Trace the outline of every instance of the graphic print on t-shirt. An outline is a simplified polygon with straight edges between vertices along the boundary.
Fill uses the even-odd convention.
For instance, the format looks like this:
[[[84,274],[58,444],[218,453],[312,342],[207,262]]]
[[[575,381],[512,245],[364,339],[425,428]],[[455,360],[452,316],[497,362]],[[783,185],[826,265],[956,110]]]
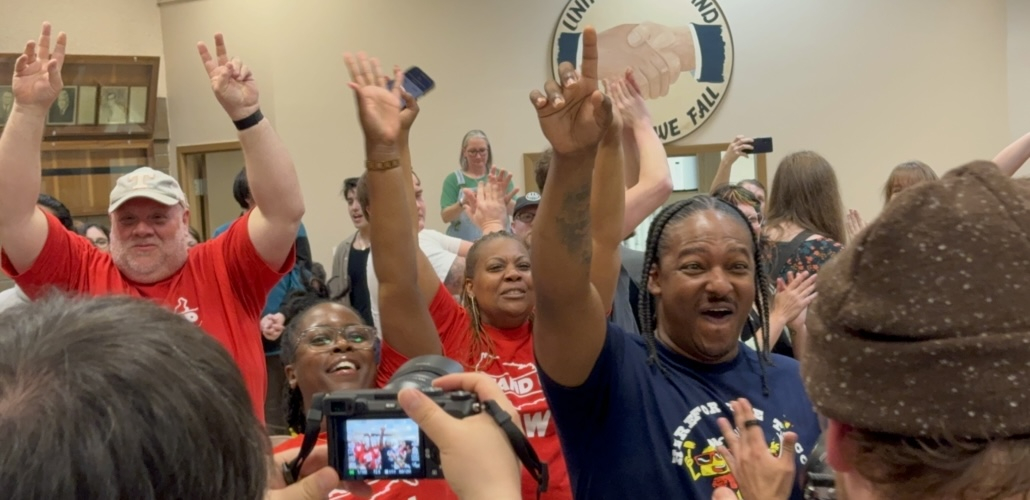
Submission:
[[[179,315],[198,326],[202,326],[202,321],[200,320],[199,307],[190,308],[187,298],[179,297],[174,312]]]
[[[545,436],[550,421],[551,413],[547,408],[546,400],[539,379],[535,363],[501,362],[499,357],[483,352],[474,368],[475,372],[483,372],[491,376],[502,390],[521,416],[525,433],[528,438],[541,438]],[[501,373],[488,368],[493,364],[499,365]]]
[[[724,404],[709,402],[693,408],[673,433],[672,446],[672,463],[684,467],[694,482],[703,481],[710,481],[712,490],[721,487],[727,487],[734,491],[738,499],[742,499],[738,484],[725,458],[717,451],[719,446],[725,446],[724,438],[721,434],[708,436],[704,433],[713,426],[698,426],[702,421],[709,420],[712,424],[721,416],[733,422],[733,414],[722,411],[729,408],[728,403]],[[784,432],[792,430],[792,422],[775,417],[767,423],[765,412],[758,408],[754,408],[755,418],[760,421],[769,443],[769,450],[775,457],[779,455]],[[798,461],[802,466],[808,462],[803,445],[799,442],[794,446]],[[769,440],[770,424],[775,436]]]

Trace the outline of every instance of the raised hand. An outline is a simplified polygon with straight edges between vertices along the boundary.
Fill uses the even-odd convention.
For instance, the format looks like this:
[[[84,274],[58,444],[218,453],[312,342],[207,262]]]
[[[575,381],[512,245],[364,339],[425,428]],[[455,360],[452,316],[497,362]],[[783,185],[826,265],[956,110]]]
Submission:
[[[536,108],[541,129],[557,154],[593,153],[612,120],[611,101],[598,90],[598,59],[597,34],[593,27],[587,27],[583,33],[583,54],[580,74],[569,62],[563,62],[559,67],[560,83],[553,80],[546,82],[544,92],[537,90],[531,91],[530,100]]]
[[[215,33],[216,58],[213,58],[204,42],[198,42],[197,47],[202,61],[211,81],[211,86],[216,98],[233,121],[248,117],[258,110],[259,106],[258,100],[259,93],[251,70],[237,58],[229,58],[222,33]]]
[[[650,114],[635,78],[632,70],[627,69],[622,79],[616,81],[610,86],[609,95],[613,101],[613,105],[624,123],[628,126],[639,124],[646,124],[649,128],[652,124]]]
[[[866,225],[859,212],[854,209],[849,209],[846,218],[846,230],[848,238],[848,243],[852,242],[857,235]]]
[[[612,119],[605,136],[604,142],[608,144],[619,144],[624,124],[632,123],[632,120],[623,113],[619,106],[620,99],[625,103],[629,101],[628,88],[629,84],[624,80],[618,80],[611,82],[604,80],[605,93],[611,98],[613,108]],[[632,73],[627,69],[627,78]],[[646,114],[646,106],[644,110]]]
[[[772,455],[761,426],[750,403],[744,398],[730,402],[734,416],[736,431],[726,418],[719,418],[718,423],[727,446],[719,446],[718,451],[725,459],[738,483],[739,491],[746,500],[781,500],[789,497],[795,479],[795,446],[798,436],[792,432],[783,433],[778,456]]]
[[[730,158],[734,161],[740,157],[746,157],[753,147],[753,140],[754,139],[738,135],[734,139],[727,148],[725,157]]]
[[[488,178],[489,183],[495,184],[500,193],[504,193],[503,201],[506,205],[511,203],[520,190],[519,188],[513,188],[507,192],[507,188],[511,183],[513,177],[511,173],[505,169],[498,167],[494,164]]]
[[[401,96],[405,103],[404,109],[400,111],[401,121],[401,126],[404,131],[409,131],[418,115],[420,110],[417,100],[409,93],[401,89]]]
[[[788,326],[795,324],[798,317],[805,312],[817,295],[815,289],[817,275],[803,271],[795,276],[793,272],[789,273],[786,281],[779,277],[777,281],[777,291],[773,299],[773,310],[770,314],[778,314]]]
[[[32,40],[26,44],[24,51],[15,62],[15,69],[12,81],[12,88],[16,104],[20,107],[32,109],[38,112],[47,112],[63,87],[61,72],[65,58],[66,46],[66,36],[63,32],[59,33],[52,54],[50,49],[51,37],[51,24],[44,22],[38,42]]]
[[[387,78],[383,75],[378,59],[368,59],[364,53],[359,52],[356,59],[349,53],[344,53],[344,59],[352,80],[347,86],[354,90],[359,110],[359,118],[365,137],[367,146],[381,145],[390,146],[396,144],[403,126],[400,104],[403,75],[398,65],[394,67],[395,81],[392,89],[387,89]],[[410,120],[414,120],[413,114]]]
[[[482,229],[495,222],[502,228],[506,226],[507,218],[507,206],[517,189],[513,190],[510,196],[505,192],[510,181],[511,174],[504,170],[493,167],[486,182],[479,182],[478,188],[474,193],[466,192],[466,212],[473,223]]]

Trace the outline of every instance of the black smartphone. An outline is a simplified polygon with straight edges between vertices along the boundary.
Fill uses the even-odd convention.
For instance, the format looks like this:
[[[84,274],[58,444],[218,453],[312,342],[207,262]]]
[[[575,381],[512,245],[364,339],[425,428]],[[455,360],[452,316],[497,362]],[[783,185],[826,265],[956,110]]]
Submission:
[[[417,100],[435,87],[435,83],[433,79],[419,67],[414,66],[404,71],[404,81],[403,86],[404,90],[410,94]],[[394,81],[390,80],[388,83],[388,88],[392,89]],[[402,98],[402,109],[405,105]]]
[[[758,154],[769,153],[773,152],[773,141],[771,137],[765,137],[761,138],[754,138],[753,140],[752,147],[750,151],[747,152],[750,154]]]

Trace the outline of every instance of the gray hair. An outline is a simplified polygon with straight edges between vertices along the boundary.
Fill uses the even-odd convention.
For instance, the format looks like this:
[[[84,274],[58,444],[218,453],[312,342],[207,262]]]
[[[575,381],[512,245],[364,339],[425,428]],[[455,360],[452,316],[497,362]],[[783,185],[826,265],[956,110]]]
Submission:
[[[491,143],[484,131],[476,129],[467,132],[463,138],[459,155],[459,161],[462,171],[467,171],[467,160],[465,156],[465,151],[467,147],[469,140],[473,138],[481,138],[487,143],[487,155],[486,168],[489,169],[493,165],[492,154],[492,148]]]

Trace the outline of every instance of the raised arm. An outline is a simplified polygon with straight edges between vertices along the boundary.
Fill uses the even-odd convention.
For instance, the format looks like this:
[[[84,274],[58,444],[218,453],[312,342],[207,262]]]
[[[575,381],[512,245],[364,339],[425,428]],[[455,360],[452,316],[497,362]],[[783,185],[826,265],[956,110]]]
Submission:
[[[612,306],[618,282],[621,259],[619,247],[623,239],[625,196],[622,142],[622,124],[619,113],[613,113],[611,123],[598,149],[594,164],[590,205],[591,234],[592,240],[591,281],[598,293],[602,304],[608,309]],[[625,95],[624,81],[616,81],[607,86],[608,93],[614,102],[618,100],[617,95]]]
[[[65,55],[66,37],[65,33],[59,33],[52,55],[50,51],[51,26],[44,22],[38,42],[29,42],[15,63],[12,85],[14,96],[13,108],[0,139],[0,239],[3,249],[15,270],[22,272],[29,269],[41,252],[48,234],[48,224],[45,216],[36,206],[41,184],[41,143],[48,111],[63,86],[61,74]]]
[[[428,310],[427,300],[411,277],[417,273],[417,249],[413,218],[415,214],[409,209],[414,197],[407,194],[413,190],[410,170],[402,167],[400,144],[402,124],[400,101],[403,75],[399,68],[395,68],[396,84],[388,91],[377,60],[369,60],[361,53],[357,59],[345,53],[345,60],[352,79],[349,85],[356,93],[359,118],[365,139],[366,161],[366,178],[370,201],[370,241],[374,270],[379,281],[380,327],[385,341],[404,356],[443,352]]]
[[[645,219],[659,209],[667,201],[673,190],[673,185],[665,148],[653,127],[652,121],[641,93],[631,71],[627,71],[624,82],[621,98],[617,98],[614,103],[622,118],[623,125],[632,131],[632,146],[625,151],[636,151],[639,156],[634,161],[639,161],[639,177],[637,182],[626,190],[625,197],[625,215],[622,231],[622,238],[628,237]]]
[[[710,192],[723,185],[730,183],[731,173],[732,167],[738,158],[745,157],[752,147],[753,139],[738,135],[730,144],[727,149],[721,160],[709,191]]]
[[[592,167],[599,144],[612,120],[611,102],[597,89],[597,33],[591,26],[583,32],[582,75],[578,75],[570,63],[562,63],[559,69],[561,83],[547,81],[544,93],[534,89],[529,98],[536,108],[541,130],[554,149],[553,163],[534,225],[531,252],[536,303],[536,317],[534,325],[534,346],[538,364],[554,381],[566,386],[577,386],[583,383],[595,364],[604,344],[605,334],[605,307],[590,280],[592,252],[590,209]]]
[[[1030,159],[1030,133],[1021,137],[1001,151],[992,161],[1000,168],[1002,172],[1011,177]]]
[[[251,70],[238,59],[229,57],[223,37],[220,33],[215,35],[216,56],[213,58],[204,42],[198,42],[198,51],[210,78],[215,97],[240,130],[238,135],[244,157],[248,183],[256,206],[248,219],[248,232],[256,251],[271,268],[280,270],[292,250],[305,209],[303,198],[294,165],[285,146],[267,118],[260,114],[259,92]]]

